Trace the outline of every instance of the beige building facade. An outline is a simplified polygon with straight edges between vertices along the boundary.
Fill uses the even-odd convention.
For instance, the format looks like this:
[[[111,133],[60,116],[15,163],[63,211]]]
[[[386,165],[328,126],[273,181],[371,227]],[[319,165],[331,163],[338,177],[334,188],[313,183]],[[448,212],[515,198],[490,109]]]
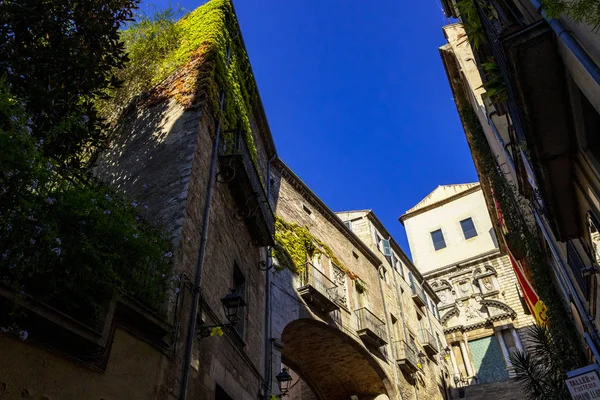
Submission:
[[[273,377],[283,368],[288,367],[296,381],[287,394],[293,399],[445,399],[448,364],[443,355],[445,344],[435,311],[436,296],[395,242],[391,242],[396,270],[382,252],[383,247],[376,245],[376,237],[389,239],[387,232],[371,212],[333,213],[282,161],[276,160],[272,166],[271,202],[279,220],[276,235],[277,253],[271,273],[272,321],[271,325]],[[291,269],[286,255],[297,254],[285,236],[285,229],[301,229],[296,232],[314,245],[313,251],[302,251],[300,261]],[[414,274],[414,292],[408,282],[409,274]],[[400,277],[399,270],[407,271]]]
[[[510,379],[514,374],[509,356],[512,351],[524,351],[526,339],[525,328],[535,323],[524,301],[510,258],[500,251],[479,182],[468,184],[440,186],[414,207],[399,218],[406,228],[410,247],[414,254],[415,264],[441,300],[438,304],[441,324],[451,350],[450,357],[452,365],[452,385],[457,389],[463,390],[474,386],[491,385],[511,396],[506,398],[519,398],[519,388]]]

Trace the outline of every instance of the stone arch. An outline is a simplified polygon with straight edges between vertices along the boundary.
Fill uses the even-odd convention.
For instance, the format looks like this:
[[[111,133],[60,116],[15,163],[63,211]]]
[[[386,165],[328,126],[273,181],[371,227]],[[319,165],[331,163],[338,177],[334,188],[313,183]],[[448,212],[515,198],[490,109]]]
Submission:
[[[516,318],[517,313],[508,305],[500,301],[491,299],[484,299],[480,301],[480,304],[488,308],[495,308],[503,311],[504,313],[496,316],[508,316],[513,319]]]
[[[451,317],[460,315],[460,312],[456,306],[454,306],[440,318],[440,322],[441,322],[444,327],[448,321]]]
[[[366,348],[346,333],[336,328],[317,320],[305,318],[292,321],[285,328],[282,334],[282,363],[292,368],[311,388],[316,396],[322,400],[336,400],[349,399],[353,394],[361,400],[385,398],[391,398],[394,394],[393,385],[384,370]]]

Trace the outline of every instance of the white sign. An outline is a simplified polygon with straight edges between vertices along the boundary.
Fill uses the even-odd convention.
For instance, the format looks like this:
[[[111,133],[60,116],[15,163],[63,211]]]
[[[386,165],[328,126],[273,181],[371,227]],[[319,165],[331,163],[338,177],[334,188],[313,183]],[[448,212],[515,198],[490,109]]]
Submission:
[[[596,372],[592,371],[566,380],[566,383],[573,400],[587,400],[600,399],[600,381]]]

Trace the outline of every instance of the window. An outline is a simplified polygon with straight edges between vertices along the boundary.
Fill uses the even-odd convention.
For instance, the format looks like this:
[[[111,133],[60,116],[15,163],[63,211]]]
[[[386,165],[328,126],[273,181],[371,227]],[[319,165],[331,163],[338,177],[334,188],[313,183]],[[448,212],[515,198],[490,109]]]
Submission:
[[[378,232],[375,229],[375,242],[376,246],[380,251],[381,249],[380,244],[382,240],[382,239]]]
[[[387,270],[385,268],[381,267],[380,268],[380,276],[383,281],[387,283],[388,281],[387,274]]]
[[[403,277],[404,275],[403,267],[401,262],[394,252],[393,256],[393,265],[394,265],[397,272]]]
[[[346,220],[348,221],[344,221],[344,223],[351,231],[352,229],[352,221],[350,220]]]
[[[461,227],[462,228],[465,239],[469,239],[473,237],[477,236],[477,232],[475,228],[474,224],[471,218],[467,218],[467,219],[460,221]]]
[[[436,251],[442,249],[446,247],[446,245],[443,234],[440,228],[437,230],[430,233],[432,238],[433,244]]]
[[[310,215],[312,214],[312,211],[304,204],[302,204],[302,207],[305,212]]]
[[[246,301],[245,292],[245,278],[243,274],[237,264],[238,263],[234,263],[233,280],[233,285],[232,289],[241,296],[244,301]],[[234,326],[234,328],[240,336],[243,338],[245,323],[245,313]]]

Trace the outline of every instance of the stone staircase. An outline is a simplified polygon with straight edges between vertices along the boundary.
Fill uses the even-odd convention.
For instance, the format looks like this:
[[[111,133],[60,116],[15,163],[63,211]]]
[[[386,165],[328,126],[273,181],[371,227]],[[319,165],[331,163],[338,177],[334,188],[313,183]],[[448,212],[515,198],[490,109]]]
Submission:
[[[455,388],[451,389],[451,399],[478,400],[509,400],[522,399],[523,397],[518,383],[511,379],[502,381],[480,384],[469,385],[462,388]]]

